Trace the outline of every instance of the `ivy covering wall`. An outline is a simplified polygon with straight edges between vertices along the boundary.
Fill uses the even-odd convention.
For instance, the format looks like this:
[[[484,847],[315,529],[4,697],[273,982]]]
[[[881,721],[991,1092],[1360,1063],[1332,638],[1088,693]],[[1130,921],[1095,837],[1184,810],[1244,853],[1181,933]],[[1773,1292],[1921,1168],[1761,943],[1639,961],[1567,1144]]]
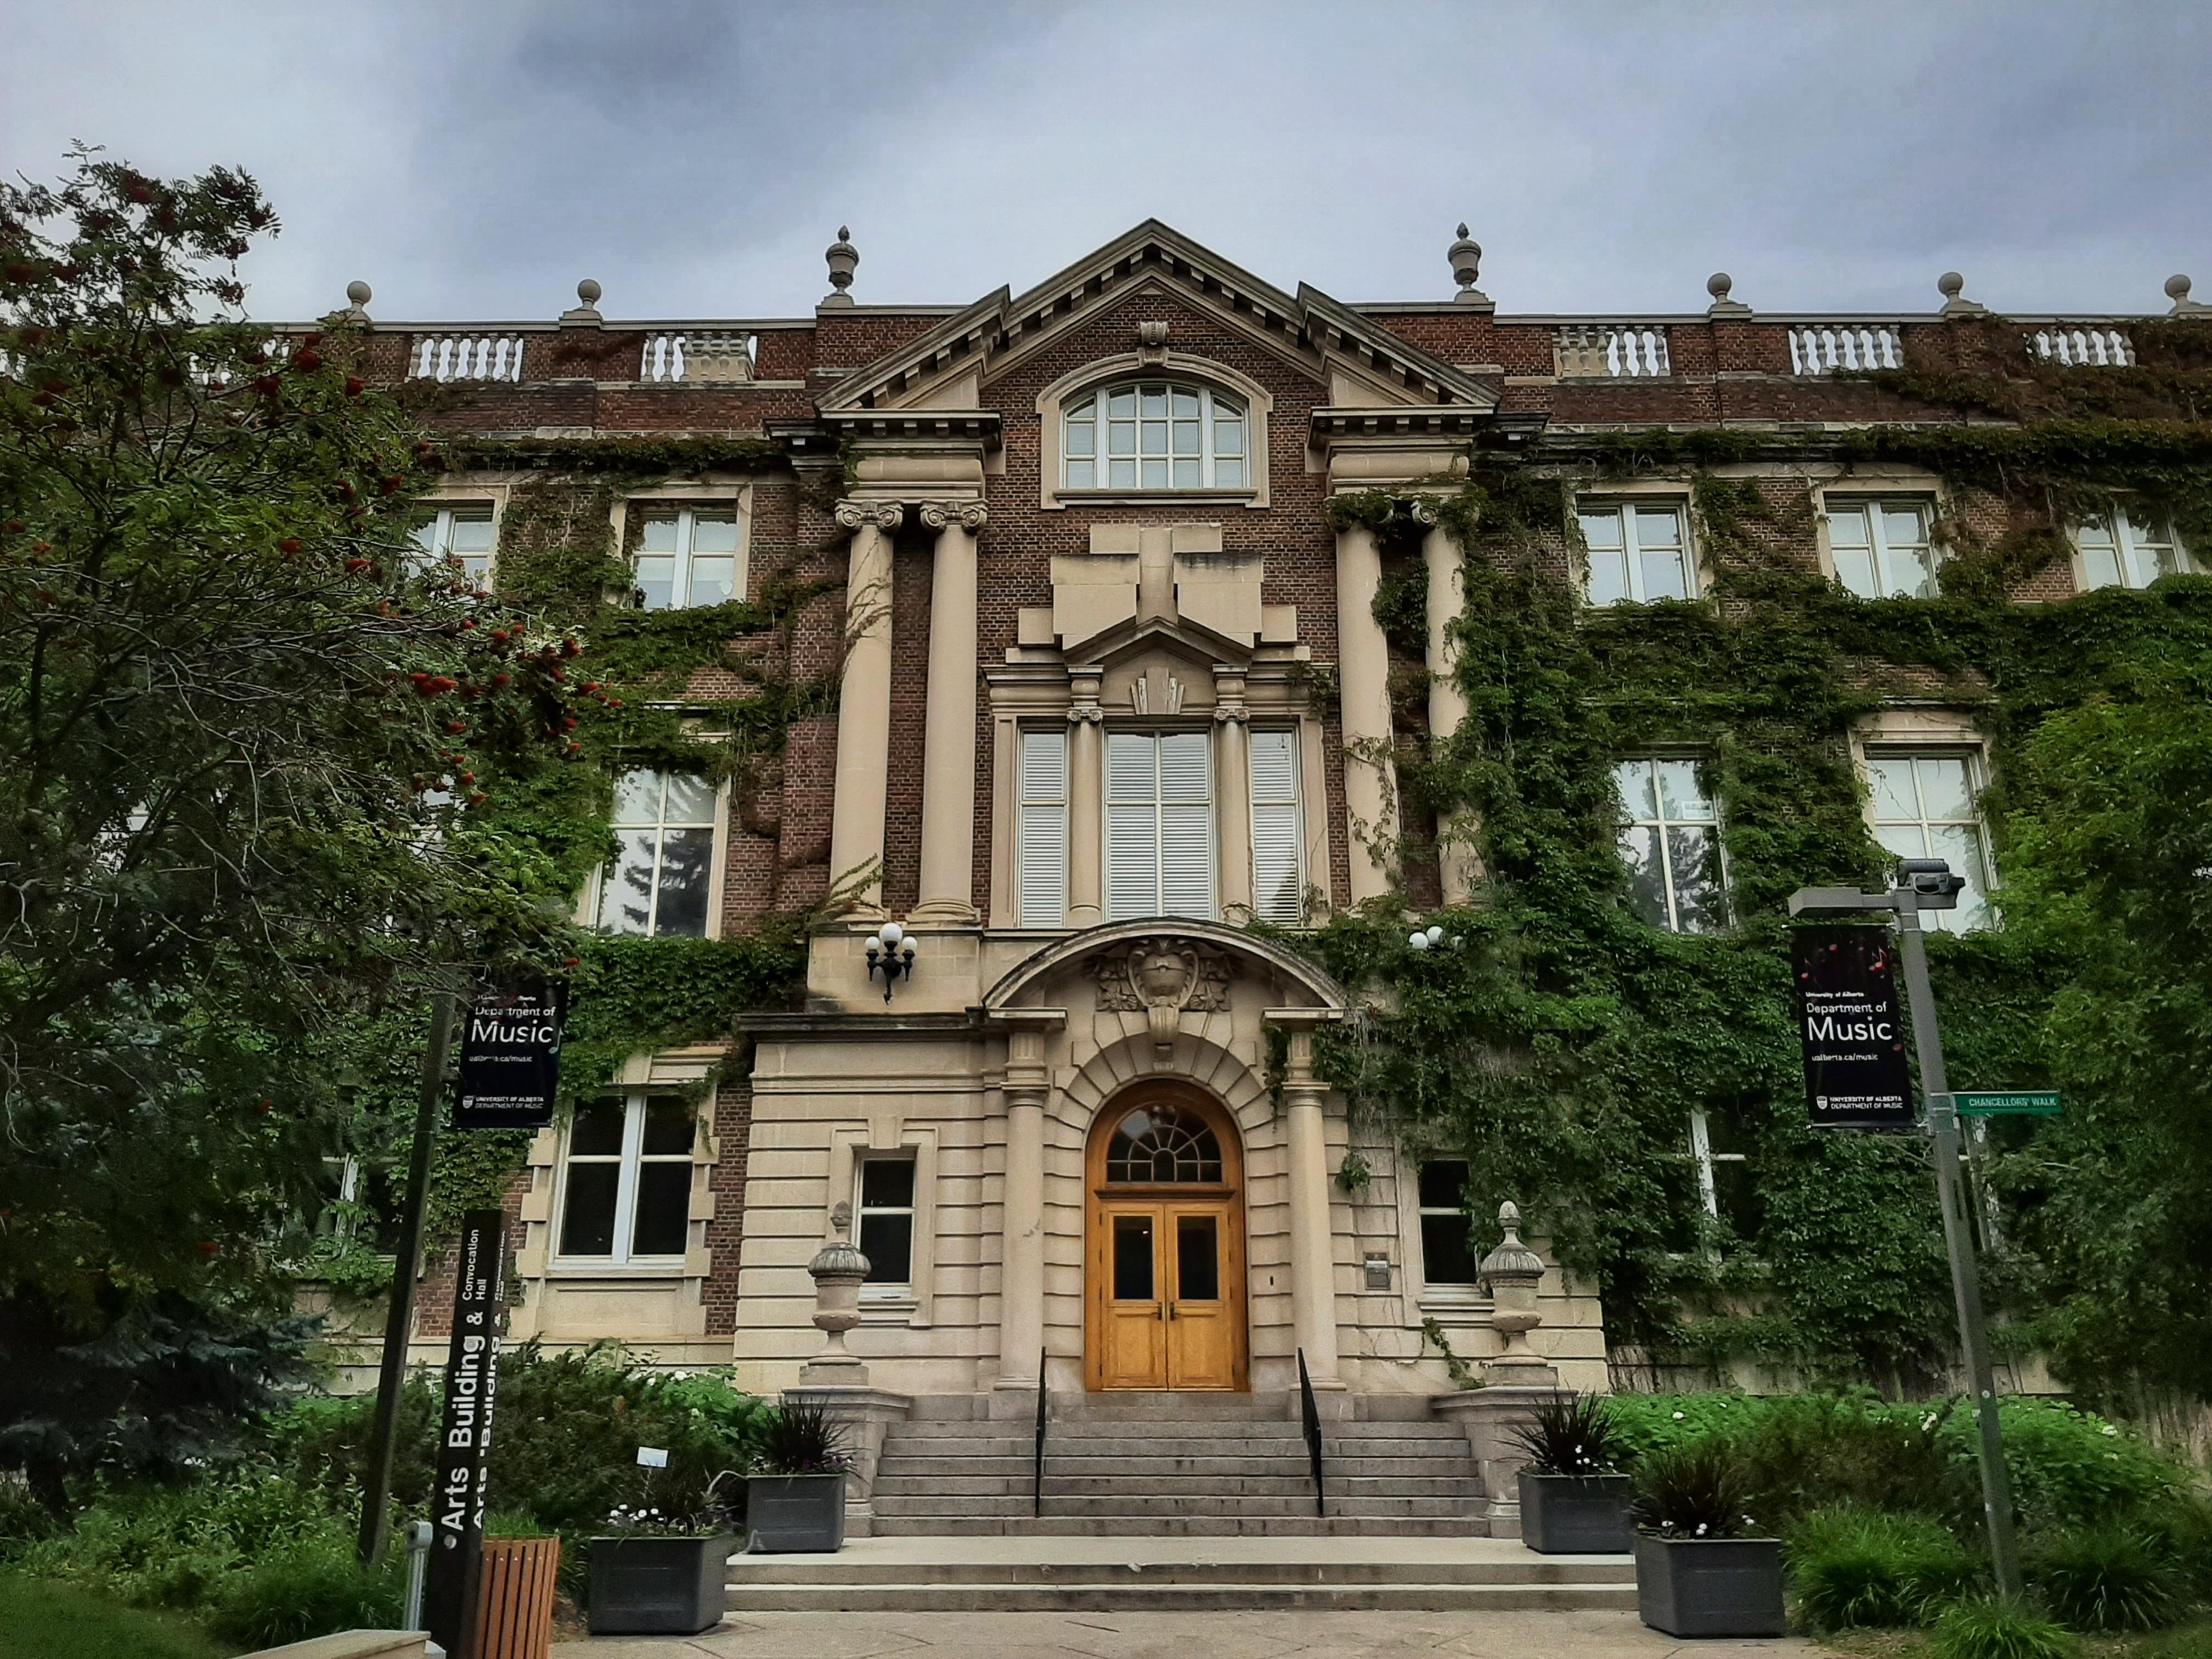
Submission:
[[[2137,367],[2069,371],[2025,356],[2017,325],[1957,325],[1884,382],[1925,406],[1923,423],[1797,434],[1724,428],[1558,435],[1523,454],[1475,453],[1472,477],[1436,505],[1466,552],[1457,679],[1472,712],[1459,732],[1432,738],[1414,696],[1400,696],[1399,776],[1409,814],[1472,808],[1487,878],[1477,906],[1449,917],[1458,947],[1414,954],[1401,911],[1337,917],[1312,946],[1345,981],[1387,991],[1382,1011],[1330,1045],[1328,1074],[1415,1150],[1469,1160],[1468,1205],[1480,1228],[1508,1197],[1533,1211],[1560,1259],[1601,1290],[1611,1340],[1662,1361],[1761,1360],[1784,1375],[1850,1376],[1904,1389],[1942,1374],[1954,1331],[1929,1153],[1922,1139],[1808,1129],[1789,975],[1785,897],[1803,884],[1886,885],[1850,749],[1854,726],[1899,700],[1963,710],[1990,742],[1994,781],[1982,805],[1993,833],[2002,927],[1931,942],[1953,1086],[2069,1085],[2066,1119],[2000,1127],[1979,1172],[2008,1206],[1984,1262],[2014,1351],[2051,1352],[2083,1387],[2183,1387],[2191,1334],[2173,1322],[2129,1336],[2118,1299],[2132,1278],[2165,1305],[2212,1299],[2212,1228],[2170,1193],[2105,1189],[2106,1249],[2063,1237],[2096,1219],[2096,1190],[2162,1130],[2130,1118],[2127,1091],[2071,1044],[2090,945],[2057,923],[2070,899],[2034,879],[2035,848],[2074,808],[2050,744],[2087,712],[2137,710],[2157,732],[2200,715],[2212,695],[2212,579],[2192,575],[2040,605],[2008,598],[2068,550],[2067,527],[2121,503],[2212,552],[2212,326],[2188,320],[2136,327]],[[1658,932],[1629,910],[1613,779],[1615,761],[1661,748],[1694,750],[1722,814],[1733,925],[1704,937]],[[1948,553],[1937,599],[1860,600],[1818,574],[1810,477],[1882,462],[1933,472],[1957,512],[1936,527]],[[1583,605],[1573,495],[1633,478],[1680,481],[1710,581],[1699,600],[1593,609]],[[1739,1226],[1705,1215],[1689,1152],[1692,1109],[1731,1129],[1748,1157],[1758,1201]],[[1376,605],[1401,659],[1418,659],[1424,625],[1416,562]],[[1408,500],[1382,494],[1338,498],[1335,512],[1411,541]],[[2207,778],[2175,769],[2176,814],[2212,817]]]

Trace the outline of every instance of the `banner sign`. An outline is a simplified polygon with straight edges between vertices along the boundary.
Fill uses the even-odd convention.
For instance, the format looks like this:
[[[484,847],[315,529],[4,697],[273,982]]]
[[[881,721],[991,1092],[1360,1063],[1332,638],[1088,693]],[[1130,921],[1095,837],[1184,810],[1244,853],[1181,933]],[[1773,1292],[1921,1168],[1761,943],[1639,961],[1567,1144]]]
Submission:
[[[2054,1115],[2061,1113],[2061,1097],[2056,1091],[1959,1091],[1952,1096],[1956,1112],[1962,1115]]]
[[[552,1123],[566,998],[566,985],[487,994],[477,998],[469,1010],[463,1035],[460,1063],[460,1091],[452,1121],[456,1130],[543,1128]]]
[[[435,1478],[431,1498],[433,1541],[427,1569],[424,1607],[427,1628],[448,1655],[463,1654],[463,1631],[471,1628],[479,1576],[486,1501],[487,1455],[491,1439],[501,1326],[504,1313],[505,1215],[495,1209],[467,1212],[455,1261],[455,1298]]]
[[[1796,927],[1793,933],[1793,964],[1810,1123],[1814,1127],[1911,1130],[1917,1123],[1897,993],[1894,951],[1886,926],[1818,925]]]

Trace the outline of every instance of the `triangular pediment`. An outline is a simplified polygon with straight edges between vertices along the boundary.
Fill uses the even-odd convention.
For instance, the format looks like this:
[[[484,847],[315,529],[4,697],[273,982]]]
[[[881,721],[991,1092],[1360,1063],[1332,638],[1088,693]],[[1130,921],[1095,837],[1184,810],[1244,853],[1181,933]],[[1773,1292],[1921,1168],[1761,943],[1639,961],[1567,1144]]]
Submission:
[[[960,383],[981,388],[1076,327],[1086,327],[1139,294],[1164,292],[1308,374],[1326,392],[1323,401],[1340,407],[1448,409],[1485,415],[1496,408],[1498,393],[1307,284],[1287,295],[1154,219],[1148,221],[1018,296],[1003,287],[886,356],[842,379],[819,404],[825,416],[949,408],[947,398],[967,395]]]

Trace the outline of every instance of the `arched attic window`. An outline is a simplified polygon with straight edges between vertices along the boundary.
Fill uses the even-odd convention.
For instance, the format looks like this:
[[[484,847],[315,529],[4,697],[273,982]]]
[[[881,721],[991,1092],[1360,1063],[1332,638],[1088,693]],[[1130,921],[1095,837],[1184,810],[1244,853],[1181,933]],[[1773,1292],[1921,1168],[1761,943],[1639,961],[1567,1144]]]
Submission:
[[[1108,385],[1063,404],[1063,487],[1067,489],[1159,490],[1244,489],[1250,483],[1249,423],[1243,399],[1200,384],[1164,380],[1139,380]]]

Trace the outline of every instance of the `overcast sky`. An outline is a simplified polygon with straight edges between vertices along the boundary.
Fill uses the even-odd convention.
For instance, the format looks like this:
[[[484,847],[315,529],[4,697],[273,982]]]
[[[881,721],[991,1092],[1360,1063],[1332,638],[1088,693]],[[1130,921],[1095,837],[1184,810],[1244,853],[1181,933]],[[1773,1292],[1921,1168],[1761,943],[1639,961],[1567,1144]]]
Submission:
[[[854,295],[865,302],[967,302],[1006,283],[1019,292],[1151,215],[1285,289],[1306,281],[1346,301],[1449,298],[1445,250],[1462,218],[1486,249],[1481,284],[1506,313],[1692,311],[1717,268],[1760,310],[1929,311],[1942,270],[1964,271],[1968,296],[2012,312],[2163,310],[2165,277],[2189,270],[2212,300],[2212,6],[2203,0],[1614,3],[998,0],[0,0],[0,162],[50,178],[76,137],[164,174],[225,162],[254,173],[279,209],[284,232],[245,263],[258,315],[317,315],[366,278],[380,319],[550,319],[592,276],[610,318],[739,318],[805,314],[827,289],[821,251],[846,222],[862,255]]]

